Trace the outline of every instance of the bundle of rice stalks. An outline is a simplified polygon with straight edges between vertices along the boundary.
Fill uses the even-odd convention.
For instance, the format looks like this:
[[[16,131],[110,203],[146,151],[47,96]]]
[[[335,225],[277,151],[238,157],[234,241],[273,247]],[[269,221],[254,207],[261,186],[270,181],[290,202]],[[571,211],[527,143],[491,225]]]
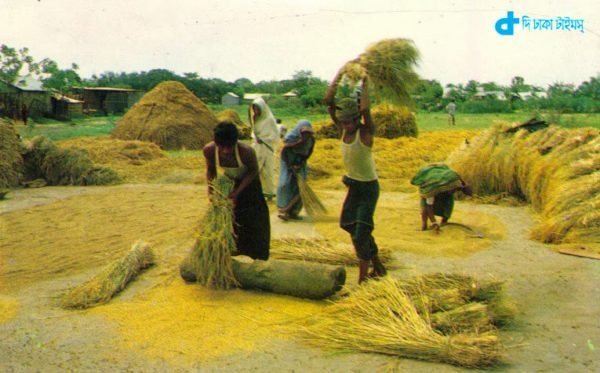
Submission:
[[[469,146],[452,154],[449,159],[452,166],[472,188],[475,194],[483,195],[506,193],[525,199],[536,209],[542,213],[544,221],[532,231],[532,237],[547,243],[588,242],[595,243],[600,236],[600,216],[597,212],[600,206],[600,131],[592,128],[564,129],[553,126],[533,132],[522,129],[513,133],[507,124],[497,124],[474,140]]]
[[[236,251],[236,244],[233,227],[233,206],[231,201],[228,197],[233,187],[233,183],[227,176],[220,176],[212,181],[212,193],[211,200],[212,204],[201,222],[198,236],[192,250],[190,257],[190,263],[197,280],[202,285],[215,289],[228,289],[239,285],[233,273],[231,254]]]
[[[431,324],[434,329],[445,335],[465,333],[473,333],[477,334],[493,330],[493,328],[489,314],[487,305],[480,303],[469,303],[446,311],[431,313],[430,318]]]
[[[334,245],[330,240],[315,238],[280,238],[271,241],[270,256],[274,258],[292,260],[298,260],[336,265],[356,266],[358,262],[354,248],[350,245]],[[392,261],[392,252],[388,249],[380,247],[378,255],[382,263],[388,263]]]
[[[94,165],[85,150],[75,148],[69,149],[62,149],[57,146],[50,140],[44,137],[40,136],[33,139],[23,155],[26,180],[45,179],[49,185],[107,185],[116,184],[121,181],[117,173],[110,169]]]
[[[371,87],[376,97],[386,98],[396,102],[410,102],[409,87],[418,81],[418,76],[414,70],[420,55],[414,44],[410,39],[398,39],[386,39],[370,45],[359,57],[346,63],[338,73],[352,82],[357,83],[365,77],[371,82]]]
[[[391,139],[404,136],[409,137],[417,137],[418,131],[415,115],[405,106],[398,106],[387,103],[383,103],[374,107],[371,113],[373,121],[375,125],[375,136],[387,138]]]
[[[296,175],[297,182],[298,184],[300,197],[302,201],[304,208],[309,216],[314,217],[324,216],[327,212],[327,210],[316,194],[310,187],[305,179]]]
[[[20,152],[20,143],[16,132],[11,123],[8,122],[0,118],[0,191],[17,186],[22,169],[23,161]]]
[[[372,281],[330,307],[322,314],[317,317],[314,323],[307,328],[308,341],[319,346],[349,352],[356,351],[373,352],[430,361],[443,362],[466,367],[486,367],[498,362],[500,358],[500,349],[497,335],[492,331],[478,335],[472,334],[458,334],[446,336],[434,330],[426,317],[422,317],[417,311],[409,295],[392,279],[388,277],[377,281]]]
[[[218,122],[208,107],[182,84],[174,81],[167,81],[159,84],[134,105],[120,120],[112,133],[113,137],[125,140],[140,140],[154,142],[164,149],[201,149],[204,145],[212,140],[213,130]]]
[[[250,125],[244,123],[236,111],[232,109],[225,109],[217,114],[216,118],[219,122],[223,121],[227,121],[235,124],[238,130],[240,139],[249,139],[251,136],[251,129]]]
[[[134,243],[130,251],[123,257],[115,261],[104,268],[101,272],[85,283],[69,290],[62,296],[61,305],[65,308],[75,308],[82,309],[92,307],[96,305],[108,302],[113,296],[123,290],[129,282],[135,278],[141,271],[148,268],[154,264],[154,256],[148,244],[140,240]]]

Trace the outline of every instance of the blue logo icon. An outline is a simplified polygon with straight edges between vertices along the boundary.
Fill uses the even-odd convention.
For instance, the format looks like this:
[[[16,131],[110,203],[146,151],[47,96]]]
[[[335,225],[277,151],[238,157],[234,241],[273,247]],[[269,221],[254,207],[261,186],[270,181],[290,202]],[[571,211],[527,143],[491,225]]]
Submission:
[[[514,11],[507,11],[507,17],[498,19],[495,25],[495,29],[498,34],[505,36],[509,36],[514,35],[514,26],[519,24],[519,18],[514,17]]]

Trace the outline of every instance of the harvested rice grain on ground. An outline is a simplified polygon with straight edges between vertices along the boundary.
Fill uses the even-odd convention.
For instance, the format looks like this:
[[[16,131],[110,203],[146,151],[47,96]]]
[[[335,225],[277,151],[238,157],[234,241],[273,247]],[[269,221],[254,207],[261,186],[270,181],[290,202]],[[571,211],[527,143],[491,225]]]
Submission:
[[[124,140],[140,140],[153,142],[165,149],[202,149],[204,145],[212,140],[214,127],[218,121],[208,107],[181,83],[173,81],[166,81],[159,84],[139,100],[120,120],[113,131],[112,136]]]
[[[0,325],[9,321],[17,315],[19,307],[19,302],[15,299],[10,298],[2,296],[0,296]]]

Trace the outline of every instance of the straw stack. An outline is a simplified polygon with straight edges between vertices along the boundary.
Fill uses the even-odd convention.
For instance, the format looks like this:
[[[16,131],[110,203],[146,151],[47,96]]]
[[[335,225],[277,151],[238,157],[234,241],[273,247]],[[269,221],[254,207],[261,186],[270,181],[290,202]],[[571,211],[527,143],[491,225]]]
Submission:
[[[110,264],[99,273],[91,279],[83,284],[69,290],[62,296],[61,303],[64,308],[74,308],[83,309],[107,302],[116,294],[123,290],[129,282],[133,280],[140,272],[154,264],[154,256],[148,244],[142,241],[137,241],[133,245],[130,251],[123,257]]]

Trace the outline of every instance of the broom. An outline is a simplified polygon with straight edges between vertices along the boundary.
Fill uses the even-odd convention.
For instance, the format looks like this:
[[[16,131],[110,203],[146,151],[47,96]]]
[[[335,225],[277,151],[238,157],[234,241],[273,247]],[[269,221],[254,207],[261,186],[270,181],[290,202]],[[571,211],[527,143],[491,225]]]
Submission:
[[[305,179],[302,177],[294,170],[293,173],[297,181],[299,189],[300,197],[303,203],[305,209],[309,216],[314,217],[325,215],[327,211],[324,205],[319,199],[315,193],[310,187]]]
[[[201,222],[198,236],[192,250],[190,262],[198,282],[207,287],[217,289],[228,289],[239,285],[233,273],[231,253],[236,251],[236,245],[233,227],[233,206],[228,197],[233,187],[233,183],[227,176],[220,176],[212,181],[212,195],[211,200],[212,204]]]
[[[140,240],[134,244],[129,252],[122,258],[110,264],[101,272],[88,281],[67,291],[62,297],[61,303],[64,308],[74,308],[83,309],[107,302],[116,294],[124,289],[128,283],[132,280],[143,270],[151,266],[154,262],[154,256],[148,244]]]

